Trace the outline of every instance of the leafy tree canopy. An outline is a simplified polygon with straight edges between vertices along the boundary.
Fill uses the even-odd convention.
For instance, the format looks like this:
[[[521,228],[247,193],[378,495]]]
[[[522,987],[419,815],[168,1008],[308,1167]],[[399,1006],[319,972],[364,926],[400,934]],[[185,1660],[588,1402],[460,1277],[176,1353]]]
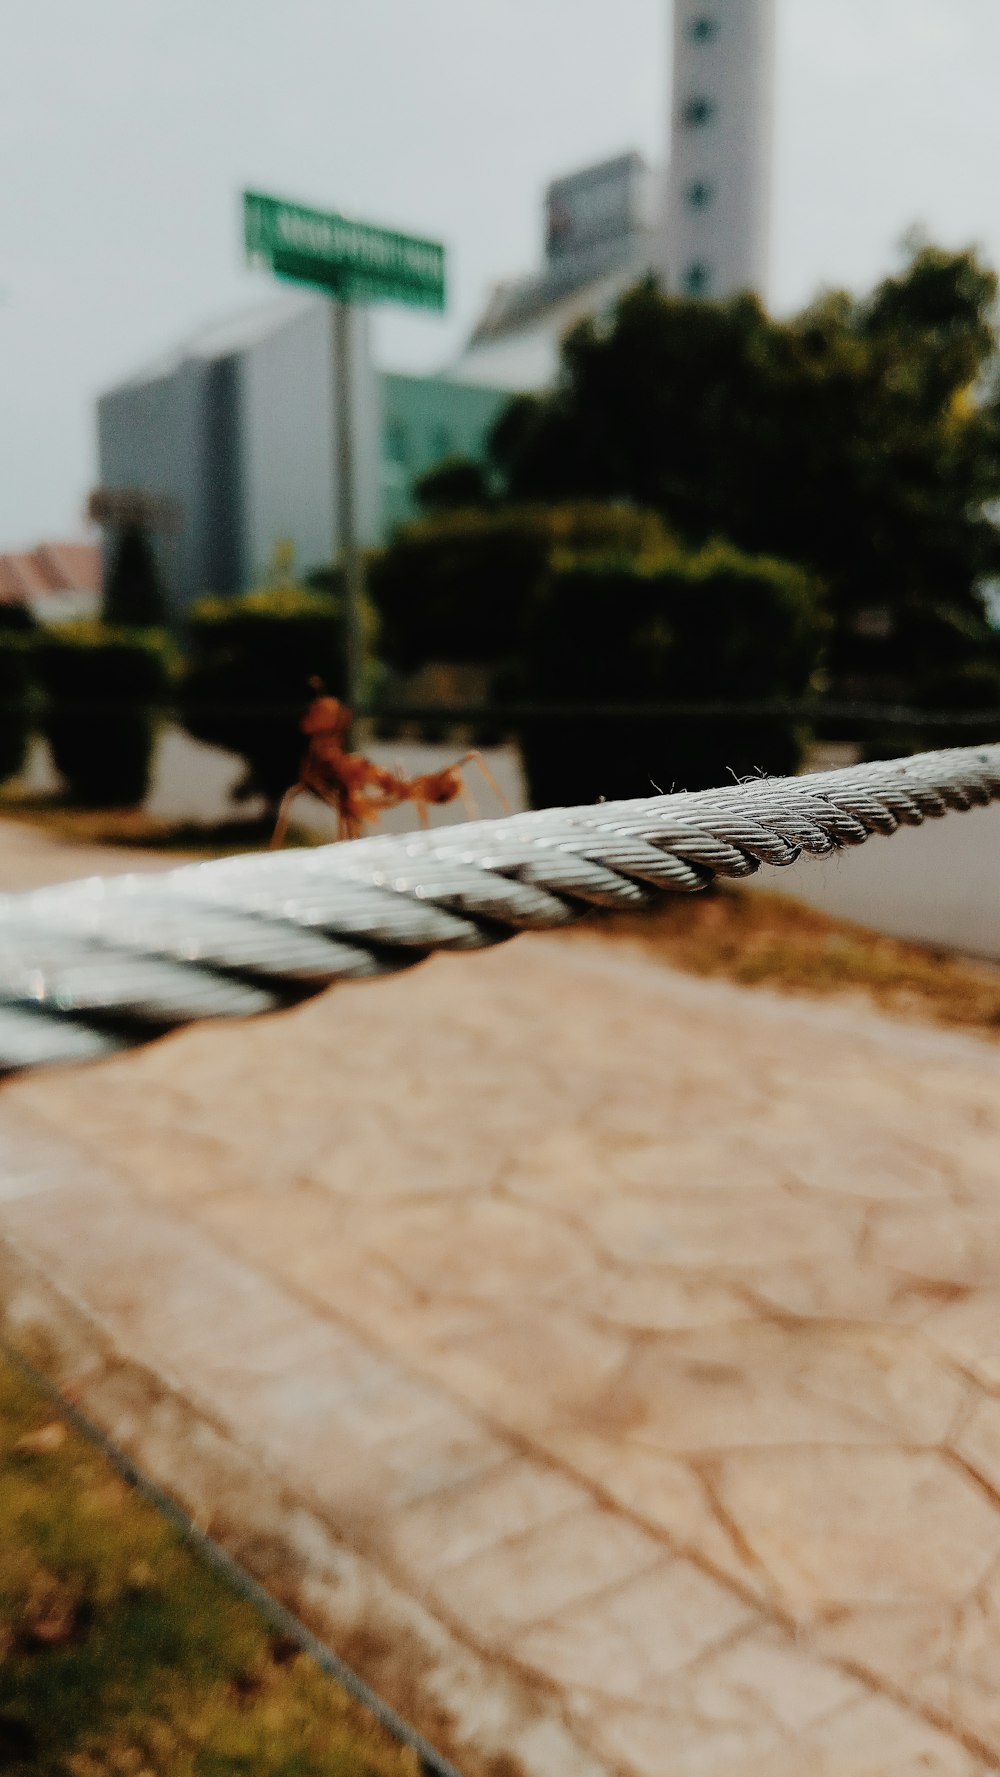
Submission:
[[[418,506],[426,513],[489,505],[490,493],[486,472],[482,465],[465,456],[450,456],[416,479],[413,490]]]
[[[672,531],[694,546],[716,537],[809,566],[826,584],[836,622],[829,662],[834,687],[884,693],[964,662],[992,642],[978,588],[1000,572],[1000,533],[994,520],[1000,493],[1000,393],[995,325],[997,278],[975,255],[911,242],[907,264],[863,298],[832,291],[792,318],[778,321],[749,294],[721,304],[673,298],[646,283],[625,296],[609,318],[581,324],[565,341],[560,382],[551,395],[517,398],[500,417],[490,447],[508,497],[517,499],[624,498],[659,512]]]

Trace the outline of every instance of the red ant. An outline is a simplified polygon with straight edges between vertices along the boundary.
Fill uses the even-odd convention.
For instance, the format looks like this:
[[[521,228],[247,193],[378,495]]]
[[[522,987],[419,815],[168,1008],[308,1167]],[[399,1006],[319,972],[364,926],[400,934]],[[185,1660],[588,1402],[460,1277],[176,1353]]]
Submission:
[[[408,779],[345,747],[352,721],[352,712],[338,699],[323,693],[318,681],[312,681],[319,693],[312,701],[299,727],[309,738],[297,781],[282,798],[271,842],[272,849],[280,846],[286,837],[292,803],[303,791],[310,791],[338,813],[338,839],[360,838],[366,823],[377,821],[383,811],[409,801],[415,803],[422,828],[428,826],[428,806],[447,804],[460,796],[473,819],[479,813],[463,776],[464,767],[475,761],[507,812],[510,806],[478,750],[470,750],[448,767]]]

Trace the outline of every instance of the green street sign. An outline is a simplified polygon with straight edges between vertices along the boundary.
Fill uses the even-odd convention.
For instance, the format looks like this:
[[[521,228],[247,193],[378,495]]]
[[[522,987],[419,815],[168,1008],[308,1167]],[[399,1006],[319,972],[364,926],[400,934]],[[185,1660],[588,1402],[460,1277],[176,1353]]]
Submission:
[[[265,266],[280,277],[318,287],[344,302],[394,301],[441,310],[445,302],[445,250],[441,244],[348,219],[335,213],[321,212],[255,192],[243,193],[244,234],[249,262]]]

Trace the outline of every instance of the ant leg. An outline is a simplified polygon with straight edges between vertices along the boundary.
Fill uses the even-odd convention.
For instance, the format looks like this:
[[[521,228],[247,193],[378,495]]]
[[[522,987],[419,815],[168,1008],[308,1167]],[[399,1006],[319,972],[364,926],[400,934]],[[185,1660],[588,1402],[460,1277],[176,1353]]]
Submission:
[[[428,807],[427,803],[422,800],[414,798],[417,811],[420,827],[425,830],[429,828],[429,820]]]
[[[300,781],[293,785],[285,794],[280,804],[273,832],[269,844],[269,849],[273,850],[278,849],[283,845],[288,829],[292,804],[299,794],[307,787]]]
[[[310,781],[305,787],[321,801],[337,814],[337,840],[357,836],[351,829],[350,819],[345,815],[341,800],[337,793],[327,787],[320,781]]]
[[[482,755],[478,750],[474,749],[463,755],[457,763],[459,768],[473,762],[477,764],[484,777],[496,796],[506,814],[512,813],[509,800],[501,788]]]
[[[459,794],[467,814],[472,820],[477,820],[479,816],[479,809],[470,787],[466,782],[460,768],[458,774]]]

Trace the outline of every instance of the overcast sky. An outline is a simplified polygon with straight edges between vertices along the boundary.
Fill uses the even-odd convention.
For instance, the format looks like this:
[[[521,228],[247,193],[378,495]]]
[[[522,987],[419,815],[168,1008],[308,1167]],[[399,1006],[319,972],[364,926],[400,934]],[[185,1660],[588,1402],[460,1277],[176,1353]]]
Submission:
[[[668,0],[0,0],[0,549],[79,532],[82,501],[95,476],[94,395],[206,322],[261,300],[268,280],[243,268],[237,193],[252,185],[446,240],[452,288],[445,318],[380,311],[376,336],[379,361],[388,368],[434,368],[455,351],[492,282],[530,268],[541,253],[540,200],[547,178],[631,146],[662,160],[668,88]],[[997,0],[780,0],[774,212],[769,299],[784,310],[831,282],[861,288],[896,263],[900,237],[916,223],[947,244],[977,241],[1000,264],[1000,5]]]

